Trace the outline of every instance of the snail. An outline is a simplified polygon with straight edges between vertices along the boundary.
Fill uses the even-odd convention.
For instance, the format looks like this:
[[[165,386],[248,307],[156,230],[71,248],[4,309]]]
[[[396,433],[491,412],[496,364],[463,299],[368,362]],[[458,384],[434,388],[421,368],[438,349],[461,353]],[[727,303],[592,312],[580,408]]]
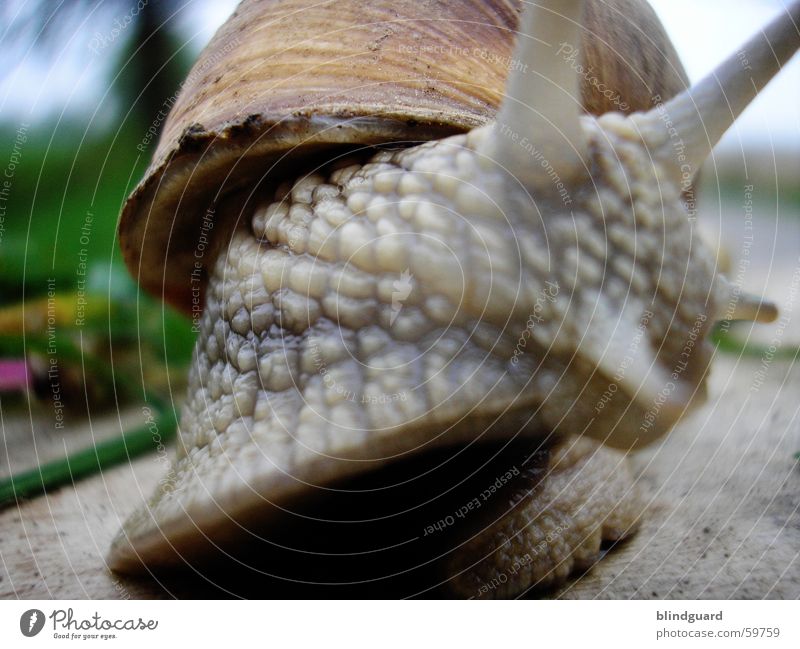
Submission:
[[[748,67],[735,54],[706,79],[684,91],[681,65],[650,8],[638,1],[592,2],[543,0],[535,4],[488,1],[427,3],[381,3],[243,2],[198,61],[171,112],[150,170],[122,211],[119,237],[127,264],[142,286],[192,315],[198,333],[175,462],[148,505],[131,515],[110,548],[109,566],[120,572],[144,572],[236,555],[241,546],[257,543],[256,553],[279,557],[257,571],[288,583],[392,583],[413,572],[430,576],[412,595],[439,589],[463,597],[506,597],[559,583],[598,560],[602,543],[632,535],[642,511],[624,454],[658,440],[703,400],[712,351],[706,336],[717,319],[773,320],[776,307],[741,293],[716,271],[714,256],[696,236],[686,197],[702,162],[739,113],[798,47],[798,3],[745,45]],[[362,579],[349,570],[360,561],[370,564]]]

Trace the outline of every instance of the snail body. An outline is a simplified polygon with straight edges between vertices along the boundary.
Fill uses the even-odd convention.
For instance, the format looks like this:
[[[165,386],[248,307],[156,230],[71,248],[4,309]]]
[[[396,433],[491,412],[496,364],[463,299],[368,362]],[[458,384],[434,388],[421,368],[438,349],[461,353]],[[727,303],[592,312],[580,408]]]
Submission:
[[[287,184],[267,180],[220,202],[220,218],[231,227],[210,267],[177,459],[166,483],[147,508],[132,516],[112,549],[113,566],[123,571],[178,563],[257,518],[270,508],[284,509],[298,497],[432,449],[532,440],[533,453],[516,458],[522,468],[539,452],[535,470],[510,471],[507,494],[471,535],[445,552],[446,580],[460,596],[511,596],[533,586],[552,585],[597,559],[601,541],[631,534],[642,511],[616,448],[629,450],[653,442],[702,399],[711,349],[703,341],[714,321],[724,316],[768,319],[771,309],[745,298],[731,311],[732,288],[716,271],[712,255],[694,239],[683,199],[680,164],[696,170],[712,144],[685,106],[716,106],[714,93],[702,84],[662,106],[627,117],[615,111],[597,117],[582,115],[574,100],[579,88],[575,71],[550,42],[578,43],[582,2],[527,8],[516,58],[534,65],[540,76],[512,73],[497,119],[468,132],[405,148],[388,148],[369,155],[349,149],[304,166]],[[677,163],[662,111],[679,115],[687,159]],[[787,43],[787,28],[779,23],[765,38]]]

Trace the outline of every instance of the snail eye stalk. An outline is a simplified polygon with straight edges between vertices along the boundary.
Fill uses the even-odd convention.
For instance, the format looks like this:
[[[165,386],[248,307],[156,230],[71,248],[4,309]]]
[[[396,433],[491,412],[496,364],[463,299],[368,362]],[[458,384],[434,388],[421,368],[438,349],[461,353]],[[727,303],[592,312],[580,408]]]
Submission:
[[[560,54],[565,43],[575,50],[580,42],[583,2],[579,0],[547,0],[527,6],[521,20],[514,57],[515,64],[507,82],[506,93],[494,126],[494,132],[480,152],[493,159],[529,189],[542,191],[552,184],[542,165],[533,163],[532,147],[562,179],[575,181],[585,174],[587,154],[586,139],[580,122],[581,98],[578,75],[566,57]]]
[[[646,143],[668,167],[674,170],[674,178],[679,179],[687,168],[695,175],[718,141],[750,103],[800,47],[800,2],[796,2],[781,15],[732,54],[712,72],[699,82],[656,109],[632,117],[645,138]],[[668,133],[667,122],[675,128],[683,146],[679,150],[674,146],[675,134]]]

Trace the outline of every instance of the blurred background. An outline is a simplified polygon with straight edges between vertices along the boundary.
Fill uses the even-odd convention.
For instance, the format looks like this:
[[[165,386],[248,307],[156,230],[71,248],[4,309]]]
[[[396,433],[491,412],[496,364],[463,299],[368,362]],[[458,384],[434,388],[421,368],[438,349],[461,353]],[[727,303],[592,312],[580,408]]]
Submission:
[[[0,43],[5,63],[0,70],[0,213],[0,415],[22,409],[26,423],[15,433],[7,418],[3,428],[9,457],[0,467],[0,476],[9,473],[15,463],[8,442],[13,436],[50,435],[59,439],[54,455],[88,441],[83,435],[64,441],[63,430],[79,427],[94,410],[116,413],[114,430],[125,429],[124,404],[148,400],[148,390],[179,399],[183,393],[174,382],[191,355],[193,339],[189,321],[140,294],[123,266],[115,238],[117,218],[125,198],[143,174],[156,145],[160,111],[168,108],[197,54],[237,4],[231,0],[5,0],[0,7]],[[751,291],[766,293],[782,304],[788,299],[785,288],[797,265],[800,244],[800,60],[796,57],[728,133],[703,176],[700,226],[726,256],[735,280]],[[781,0],[651,0],[696,82],[788,4]],[[753,212],[757,222],[753,264],[737,265],[746,232],[742,225]],[[51,401],[52,407],[38,409],[35,404]],[[98,428],[90,439],[103,437]]]
[[[0,203],[0,384],[8,384],[2,396],[5,407],[26,399],[21,389],[15,401],[13,387],[27,372],[28,392],[45,400],[63,402],[65,420],[83,417],[91,405],[104,410],[116,403],[144,399],[146,386],[164,391],[169,365],[187,363],[193,343],[187,320],[138,293],[121,260],[115,237],[117,218],[125,198],[143,174],[156,145],[161,123],[195,57],[236,5],[232,2],[149,0],[71,0],[67,1],[11,0],[0,7],[0,39],[5,57],[0,76],[0,165],[5,167]],[[57,359],[57,377],[49,375],[51,359]]]
[[[0,447],[0,505],[74,479],[153,448],[162,452],[175,427],[173,396],[180,400],[194,340],[189,320],[139,292],[122,262],[116,239],[117,219],[124,200],[142,176],[155,149],[161,124],[196,56],[235,7],[236,2],[199,0],[10,0],[0,4],[0,42],[4,60],[0,73],[0,264],[0,415],[3,443]]]

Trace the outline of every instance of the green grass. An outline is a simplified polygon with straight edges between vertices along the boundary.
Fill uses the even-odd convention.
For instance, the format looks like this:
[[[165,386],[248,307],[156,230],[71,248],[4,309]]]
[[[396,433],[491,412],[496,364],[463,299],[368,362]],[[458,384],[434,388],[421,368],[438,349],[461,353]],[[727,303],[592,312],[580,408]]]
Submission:
[[[20,146],[20,162],[13,171],[0,250],[0,308],[46,295],[49,281],[53,279],[57,295],[73,294],[82,278],[79,272],[85,262],[87,299],[100,304],[101,317],[82,331],[113,337],[115,341],[135,343],[138,338],[160,350],[173,361],[189,360],[193,341],[188,320],[139,292],[124,266],[116,239],[118,216],[124,201],[143,173],[154,144],[143,154],[136,149],[143,130],[137,126],[106,134],[86,133],[75,123],[64,122],[59,124],[33,124],[27,128],[27,141]],[[18,124],[5,124],[0,129],[2,149],[12,151]],[[0,342],[0,353],[6,354],[13,341]]]
[[[115,140],[113,135],[84,135],[77,125],[65,123],[58,126],[33,124],[27,130],[27,141],[20,146],[20,162],[14,170],[8,197],[3,239],[0,245],[0,287],[3,304],[22,297],[23,286],[27,297],[44,294],[48,278],[54,278],[59,291],[76,287],[78,281],[79,251],[86,249],[88,263],[93,266],[121,265],[121,259],[116,242],[116,226],[120,209],[129,191],[142,174],[147,161],[137,150],[134,138],[123,133]],[[3,150],[11,152],[16,136],[16,125],[5,125],[0,134]],[[87,214],[93,215],[88,243],[80,241]]]

